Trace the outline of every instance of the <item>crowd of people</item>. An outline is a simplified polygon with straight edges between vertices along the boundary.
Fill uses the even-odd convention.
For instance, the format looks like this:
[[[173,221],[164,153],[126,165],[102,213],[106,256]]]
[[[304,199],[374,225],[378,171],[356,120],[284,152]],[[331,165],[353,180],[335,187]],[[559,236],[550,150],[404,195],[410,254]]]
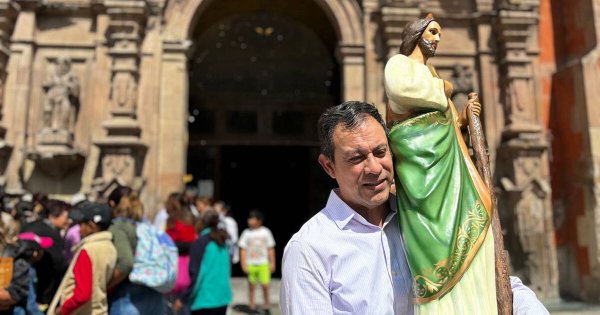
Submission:
[[[197,196],[192,190],[171,194],[153,218],[149,218],[136,192],[127,187],[118,187],[106,198],[92,200],[81,194],[75,195],[69,202],[50,198],[45,194],[2,196],[0,230],[0,314],[38,315],[45,314],[109,314],[113,315],[166,314],[225,314],[232,301],[231,270],[233,264],[241,263],[242,270],[247,273],[249,285],[249,314],[269,313],[269,279],[276,267],[273,235],[262,223],[265,217],[257,210],[250,211],[247,228],[238,239],[238,224],[230,215],[229,207],[223,202]],[[264,294],[264,304],[258,309],[254,297],[254,287],[259,282]]]

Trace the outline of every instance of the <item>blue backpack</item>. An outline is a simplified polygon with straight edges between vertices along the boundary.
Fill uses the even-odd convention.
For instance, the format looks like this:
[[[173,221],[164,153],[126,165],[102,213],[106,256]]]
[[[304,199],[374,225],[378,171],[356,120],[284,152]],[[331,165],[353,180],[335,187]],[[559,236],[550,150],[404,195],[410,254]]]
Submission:
[[[129,275],[129,279],[133,283],[144,285],[162,293],[170,292],[176,281],[178,269],[178,251],[176,245],[166,233],[147,223],[139,223],[136,229],[137,239],[133,269]]]

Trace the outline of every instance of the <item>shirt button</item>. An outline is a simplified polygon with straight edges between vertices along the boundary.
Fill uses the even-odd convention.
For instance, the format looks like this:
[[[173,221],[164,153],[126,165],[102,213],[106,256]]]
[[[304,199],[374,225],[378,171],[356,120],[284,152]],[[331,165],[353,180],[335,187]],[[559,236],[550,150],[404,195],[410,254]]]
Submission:
[[[398,276],[398,272],[397,271],[393,271],[392,274],[393,278],[394,277]]]

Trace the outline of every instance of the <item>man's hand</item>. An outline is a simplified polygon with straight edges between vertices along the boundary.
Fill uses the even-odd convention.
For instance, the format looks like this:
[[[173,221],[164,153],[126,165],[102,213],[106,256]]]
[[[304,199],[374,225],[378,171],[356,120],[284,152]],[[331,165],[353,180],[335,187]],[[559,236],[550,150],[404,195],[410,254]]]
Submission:
[[[274,273],[276,269],[276,265],[274,263],[270,263],[270,273],[272,274]]]
[[[248,274],[248,269],[246,264],[244,263],[245,264],[241,264],[242,271],[246,274]]]

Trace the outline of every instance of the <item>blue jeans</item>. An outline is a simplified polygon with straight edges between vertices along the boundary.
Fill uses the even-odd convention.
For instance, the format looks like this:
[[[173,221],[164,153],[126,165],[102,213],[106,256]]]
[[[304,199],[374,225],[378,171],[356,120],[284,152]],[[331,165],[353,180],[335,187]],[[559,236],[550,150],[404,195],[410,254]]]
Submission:
[[[119,284],[109,299],[109,315],[140,315],[151,314],[162,315],[166,313],[166,305],[164,296],[161,293],[143,285],[137,285],[125,280],[126,282]]]
[[[37,277],[36,270],[32,267],[30,267],[29,272],[29,284],[28,288],[29,292],[28,294],[26,308],[24,308],[21,306],[16,306],[13,311],[13,315],[45,315],[39,309],[36,302],[37,297],[36,294],[35,284],[37,281]]]

